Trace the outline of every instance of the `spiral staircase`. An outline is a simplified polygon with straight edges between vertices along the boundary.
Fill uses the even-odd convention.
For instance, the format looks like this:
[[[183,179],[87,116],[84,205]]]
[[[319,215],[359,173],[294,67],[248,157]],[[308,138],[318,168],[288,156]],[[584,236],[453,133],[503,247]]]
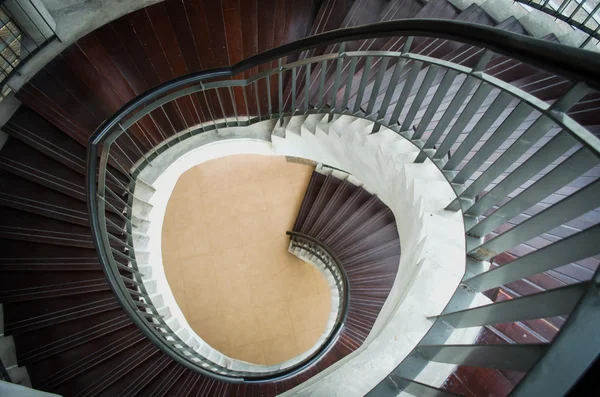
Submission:
[[[468,4],[443,0],[222,1],[168,0],[125,14],[70,42],[55,36],[33,49],[19,41],[24,58],[5,71],[5,82],[22,80],[31,67],[40,69],[0,103],[1,130],[9,136],[0,149],[0,227],[1,379],[62,396],[193,396],[356,395],[475,396],[590,395],[591,368],[600,350],[598,215],[600,55],[570,46],[570,37],[542,32],[492,6],[515,7],[496,1]],[[328,335],[309,353],[290,364],[258,369],[225,357],[193,334],[173,303],[155,247],[167,170],[199,153],[209,158],[229,143],[259,146],[264,152],[317,163],[293,229],[288,252],[329,271],[338,306]],[[594,7],[583,22],[573,18],[588,5],[569,0],[552,15],[588,35],[581,45],[588,48],[600,29],[587,27],[599,7]],[[10,7],[6,14],[26,37],[31,30]],[[8,393],[34,392],[0,382]],[[547,17],[546,3],[525,2]]]

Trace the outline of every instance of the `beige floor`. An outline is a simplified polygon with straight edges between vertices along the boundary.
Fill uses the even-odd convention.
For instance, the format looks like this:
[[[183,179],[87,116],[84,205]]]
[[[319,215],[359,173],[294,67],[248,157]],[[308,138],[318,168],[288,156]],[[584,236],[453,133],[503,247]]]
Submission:
[[[177,301],[190,325],[198,335],[215,348],[231,357],[258,364],[272,365],[289,359],[311,348],[324,330],[331,309],[329,288],[325,279],[320,272],[287,252],[288,239],[284,232],[292,228],[313,169],[309,166],[287,162],[284,156],[236,155],[210,161],[190,169],[180,177],[167,207],[162,235],[163,261],[167,278]]]

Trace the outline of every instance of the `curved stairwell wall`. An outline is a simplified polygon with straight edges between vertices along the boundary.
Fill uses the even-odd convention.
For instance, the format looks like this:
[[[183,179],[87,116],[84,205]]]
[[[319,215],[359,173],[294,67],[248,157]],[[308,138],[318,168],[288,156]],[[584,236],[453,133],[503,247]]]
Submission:
[[[164,275],[160,250],[160,236],[166,204],[179,176],[188,169],[204,161],[227,155],[245,153],[286,155],[314,160],[347,171],[355,183],[363,184],[367,190],[378,195],[383,202],[390,207],[396,218],[402,249],[400,265],[394,285],[373,328],[363,346],[347,357],[288,393],[310,393],[318,389],[318,395],[347,391],[353,395],[368,392],[403,360],[433,323],[428,317],[440,314],[464,274],[464,230],[461,214],[442,210],[455,198],[452,188],[432,163],[413,164],[418,151],[411,143],[390,130],[384,129],[367,137],[373,122],[350,116],[336,116],[328,123],[328,115],[286,117],[283,128],[271,119],[248,127],[229,127],[191,137],[171,147],[156,157],[140,174],[136,191],[150,185],[157,190],[149,201],[154,207],[146,219],[148,224],[149,265],[166,304],[183,329],[191,330],[177,307]],[[420,375],[431,384],[441,384],[454,369],[453,365],[431,363]],[[449,340],[471,344],[479,331],[479,327],[455,332]],[[490,300],[479,294],[472,305],[486,304]],[[397,153],[393,159],[389,152]],[[339,175],[349,175],[334,170]]]

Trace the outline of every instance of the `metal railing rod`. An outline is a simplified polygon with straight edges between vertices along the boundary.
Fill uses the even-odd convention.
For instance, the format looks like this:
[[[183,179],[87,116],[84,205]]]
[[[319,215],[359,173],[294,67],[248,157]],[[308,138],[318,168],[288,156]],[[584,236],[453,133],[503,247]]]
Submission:
[[[598,164],[598,157],[586,148],[581,148],[575,153],[533,184],[527,188],[514,198],[468,230],[468,234],[475,236],[484,236],[499,226],[505,223],[507,219],[511,219],[538,202],[564,186],[577,177]]]
[[[272,113],[272,104],[271,91],[270,80],[270,76],[267,76],[265,79],[267,91],[267,95],[268,111],[269,118],[272,118],[273,114]]]
[[[415,117],[432,85],[435,78],[440,70],[440,67],[435,65],[429,65],[427,71],[423,80],[419,86],[418,90],[406,115],[400,127],[400,131],[407,131],[410,129]],[[389,120],[390,124],[398,122],[402,111],[411,92],[418,75],[421,71],[423,66],[423,62],[417,61],[413,62],[409,73],[405,81],[403,89],[392,113]]]
[[[452,146],[456,141],[461,133],[463,133],[466,127],[472,119],[475,113],[479,111],[483,103],[490,93],[493,87],[485,83],[481,83],[477,90],[448,133],[432,157],[436,159],[442,158],[446,156]],[[430,138],[425,144],[424,148],[433,148],[436,142],[435,143]]]
[[[283,75],[282,58],[278,58],[278,71],[277,75],[278,77],[278,96],[279,110],[278,112],[280,120],[283,116],[284,103],[283,96]]]
[[[111,247],[110,250],[111,250],[113,254],[115,254],[120,257],[133,263],[137,264],[136,260],[132,258],[132,257],[121,252]]]
[[[419,125],[414,133],[411,137],[411,139],[420,139],[439,107],[453,83],[458,75],[458,71],[448,70],[445,74],[440,84],[437,88],[420,121],[419,120]]]
[[[257,113],[260,121],[262,118],[261,111],[261,107],[259,97],[259,93],[258,95],[259,89],[258,84],[258,80],[253,83],[254,85],[255,97]]]
[[[463,284],[472,290],[480,292],[512,282],[577,261],[596,255],[600,252],[596,241],[600,241],[600,225],[596,225],[532,252],[499,267],[476,275],[463,281]]]
[[[549,346],[548,344],[520,344],[516,345],[504,344],[498,345],[421,345],[416,348],[417,352],[423,356],[426,360],[451,364],[473,366],[505,370],[526,372],[545,354]]]
[[[465,209],[465,214],[471,216],[478,216],[482,215],[495,204],[507,197],[510,193],[514,191],[555,161],[564,153],[576,144],[576,140],[565,131],[561,131],[518,167],[509,174],[486,194],[478,199],[473,205]]]
[[[459,89],[456,93],[434,129],[425,143],[422,149],[429,149],[433,148],[459,110],[475,86],[478,82],[475,78],[467,77]],[[426,156],[425,152],[421,152],[415,162],[421,162],[426,159],[422,156]],[[422,127],[424,132],[427,125]]]
[[[311,64],[307,62],[306,66],[305,79],[305,90],[304,95],[305,93],[304,102],[304,113],[305,115],[308,111],[310,106],[310,90],[311,82],[310,84],[311,68]]]
[[[527,118],[533,112],[532,108],[523,102],[521,102],[514,108],[510,114],[485,142],[482,146],[453,179],[452,182],[461,184],[467,181],[492,154],[504,143]],[[457,164],[453,160],[456,156],[456,152],[447,164],[445,168],[452,164]],[[457,151],[461,150],[462,144]],[[466,139],[463,144],[468,141]],[[468,147],[469,151],[472,147]]]
[[[444,314],[436,317],[454,328],[463,328],[544,318],[568,314],[572,311],[589,287],[589,283],[584,282],[509,300],[465,310]]]
[[[378,96],[385,73],[387,71],[387,67],[389,63],[390,59],[389,57],[383,57],[379,66],[374,83],[371,88],[371,95],[369,100],[367,106],[365,114],[367,117],[372,115],[374,106]]]
[[[292,84],[291,89],[291,107],[292,115],[294,115],[296,110],[296,95],[297,86],[296,88],[297,78],[297,68],[292,68],[291,83]]]
[[[409,393],[410,395],[422,397],[462,397],[460,395],[425,384],[412,379],[409,379],[392,374],[389,375],[365,396],[370,397],[388,397],[394,395],[398,395],[402,392]]]
[[[346,76],[346,86],[344,91],[344,95],[340,107],[340,109],[343,113],[347,108],[349,98],[352,88],[353,81],[358,61],[358,57],[351,57],[348,72]]]
[[[331,111],[337,110],[337,106],[336,106],[338,90],[341,83],[341,77],[342,71],[344,67],[344,59],[345,43],[341,43],[339,47],[338,56],[337,60],[335,73],[334,78],[334,83],[331,89]]]
[[[360,109],[365,89],[369,79],[369,74],[371,70],[371,66],[373,61],[373,56],[367,56],[363,69],[359,86],[355,99],[354,108],[352,113],[356,114]]]
[[[561,225],[566,222],[597,208],[600,204],[598,200],[600,196],[600,180],[590,184],[571,195],[566,197],[557,203],[492,239],[476,247],[467,247],[468,254],[475,257],[480,260],[486,260],[495,256],[498,254],[540,235],[545,232]]]
[[[571,314],[552,343],[552,347],[537,363],[510,394],[515,397],[541,396],[548,395],[565,396],[587,370],[591,370],[598,357],[598,346],[600,346],[600,334],[597,330],[600,325],[600,316],[598,316],[598,307],[600,307],[600,272],[597,270],[592,280],[592,285]],[[567,362],[569,365],[560,365]]]
[[[447,163],[443,166],[442,170],[454,170],[467,155],[505,110],[513,99],[511,95],[505,92],[501,92],[466,137],[453,154]],[[519,125],[526,116],[519,114],[513,114],[514,110],[505,122],[515,126]],[[525,104],[522,108],[526,108]]]
[[[226,88],[228,88],[229,96],[231,101],[232,107],[234,113],[234,117],[238,126],[240,125],[239,122],[237,108],[237,101],[235,100],[233,88],[230,86]]]
[[[325,60],[321,61],[321,67],[319,71],[319,78],[317,108],[320,112],[323,108],[325,103],[324,102],[324,93],[326,73],[327,66],[327,62],[328,61]]]
[[[385,91],[385,95],[380,107],[378,111],[377,120],[382,120],[386,117],[388,107],[391,101],[398,84],[398,81],[404,69],[404,67],[407,61],[404,57],[401,59],[397,60],[391,79]]]

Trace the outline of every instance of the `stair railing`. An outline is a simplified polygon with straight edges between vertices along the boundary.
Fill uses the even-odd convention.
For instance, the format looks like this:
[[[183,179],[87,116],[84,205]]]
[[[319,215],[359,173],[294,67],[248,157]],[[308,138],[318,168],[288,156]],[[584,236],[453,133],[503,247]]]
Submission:
[[[348,283],[348,277],[340,261],[332,250],[324,243],[310,236],[297,232],[289,231],[285,233],[290,237],[291,248],[296,248],[301,250],[318,258],[318,259],[332,276],[335,282],[339,297],[335,327],[330,336],[326,344],[328,349],[330,347],[344,325],[348,312],[348,306],[350,291]],[[327,350],[322,349],[322,354]]]
[[[543,12],[568,24],[573,28],[582,32],[588,37],[580,44],[580,48],[585,48],[591,42],[596,44],[600,43],[600,14],[597,13],[600,9],[600,4],[596,2],[593,3],[586,0],[514,0],[524,5]]]
[[[229,382],[248,380],[189,352],[189,347],[165,326],[142,282],[133,248],[133,232],[144,222],[132,214],[136,178],[157,156],[190,137],[275,119],[284,128],[290,116],[311,114],[351,115],[374,121],[373,133],[388,127],[421,150],[414,162],[431,162],[439,168],[457,195],[445,210],[462,212],[465,226],[466,262],[465,276],[444,311],[437,316],[425,337],[388,377],[373,389],[369,395],[395,395],[404,389],[417,395],[446,394],[440,386],[421,382],[419,376],[428,363],[439,362],[521,372],[524,377],[512,395],[564,395],[600,352],[599,274],[598,263],[600,229],[598,212],[600,140],[595,136],[600,82],[600,58],[598,54],[471,24],[453,21],[416,19],[383,23],[333,31],[294,42],[249,58],[234,66],[193,73],[162,84],[133,100],[99,128],[91,138],[88,153],[87,192],[91,227],[99,257],[116,297],[138,327],[161,350],[186,367]],[[454,329],[541,320],[561,330],[541,344],[453,345],[444,344]],[[511,300],[470,308],[475,295],[530,280],[542,275],[567,285],[531,294],[516,294]],[[556,269],[574,265],[588,275],[580,281],[559,276]],[[129,180],[117,193],[108,187],[108,182],[118,183],[117,170]],[[107,213],[119,214],[122,224],[108,220]]]

